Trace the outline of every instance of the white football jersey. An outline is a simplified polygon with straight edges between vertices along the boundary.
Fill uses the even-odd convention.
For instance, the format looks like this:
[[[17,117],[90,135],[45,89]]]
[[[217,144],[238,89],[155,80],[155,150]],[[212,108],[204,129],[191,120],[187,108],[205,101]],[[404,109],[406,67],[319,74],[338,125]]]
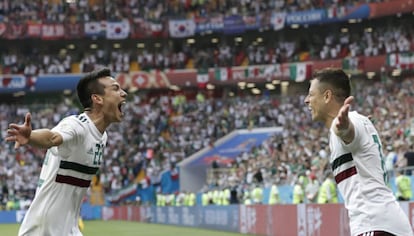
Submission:
[[[381,142],[377,131],[371,121],[366,117],[355,112],[350,112],[349,117],[354,125],[355,133],[355,138],[350,144],[346,144],[334,133],[333,129],[334,121],[330,130],[329,143],[331,151],[331,157],[330,162],[338,188],[344,199],[345,205],[348,211],[350,221],[351,235],[356,235],[375,230],[380,231],[384,231],[401,236],[413,236],[413,232],[407,217],[396,200],[391,189],[387,185],[387,179]]]
[[[63,139],[63,143],[59,146],[48,149],[43,164],[36,193],[31,205],[25,216],[19,231],[19,235],[32,236],[42,235],[77,236],[82,235],[78,228],[78,217],[80,213],[80,208],[92,178],[97,173],[102,161],[103,151],[106,144],[107,138],[106,132],[101,134],[93,123],[85,113],[65,118],[52,130],[62,135]]]

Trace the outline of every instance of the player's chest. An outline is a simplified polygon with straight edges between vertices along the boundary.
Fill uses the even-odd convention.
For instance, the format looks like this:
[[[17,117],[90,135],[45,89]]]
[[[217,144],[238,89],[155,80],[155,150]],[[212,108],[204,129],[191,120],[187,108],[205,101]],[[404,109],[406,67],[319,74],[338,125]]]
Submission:
[[[79,163],[82,163],[83,165],[99,167],[101,164],[103,160],[103,156],[105,145],[101,140],[89,140],[84,142],[82,146],[83,148],[76,149],[77,154],[74,158],[80,158],[76,161]]]

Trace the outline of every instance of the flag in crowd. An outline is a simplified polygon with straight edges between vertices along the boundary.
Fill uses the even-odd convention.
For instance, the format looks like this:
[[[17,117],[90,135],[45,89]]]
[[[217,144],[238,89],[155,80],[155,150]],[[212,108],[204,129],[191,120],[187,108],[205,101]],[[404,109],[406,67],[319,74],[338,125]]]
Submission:
[[[280,30],[284,28],[285,24],[286,13],[280,12],[276,12],[272,13],[271,21],[271,25],[273,25],[273,28],[275,31]]]
[[[205,88],[207,85],[209,81],[209,77],[208,70],[207,68],[201,68],[199,69],[198,69],[196,78],[198,87],[201,88]]]
[[[108,196],[107,198],[111,203],[115,203],[118,202],[124,198],[125,198],[136,193],[137,185],[138,184],[133,183]]]
[[[387,55],[387,65],[391,67],[395,68],[404,69],[402,70],[414,69],[414,53],[410,52],[406,52],[408,53],[392,53]]]
[[[88,37],[106,37],[112,39],[123,39],[128,37],[135,38],[164,37],[183,38],[193,36],[196,34],[211,33],[238,34],[250,30],[254,30],[265,29],[270,26],[275,30],[280,30],[285,28],[294,24],[307,25],[315,23],[322,24],[334,21],[347,21],[351,14],[357,10],[366,11],[366,6],[361,5],[357,7],[353,6],[339,7],[334,7],[327,9],[314,9],[305,11],[293,12],[272,12],[268,15],[264,14],[249,15],[236,13],[231,15],[219,14],[178,19],[171,19],[165,23],[159,19],[146,19],[142,17],[136,17],[132,19],[125,19],[119,22],[103,21],[93,21],[82,23],[59,23],[55,22],[45,28],[45,37],[56,37],[56,33],[60,32],[64,28],[64,38],[77,38],[81,35]],[[51,23],[36,22],[28,20],[20,23],[0,21],[0,38],[15,39],[28,37],[39,37],[37,33],[26,33],[31,30],[36,30],[36,24],[42,25]],[[76,31],[80,34],[69,33],[65,30],[71,30]],[[72,24],[80,24],[74,28],[68,26]],[[29,30],[27,27],[34,27]],[[82,27],[80,30],[78,26]]]
[[[170,36],[176,38],[182,38],[192,36],[195,34],[195,30],[196,28],[195,23],[193,20],[189,19],[185,19],[181,20],[170,20],[169,23],[169,28]]]
[[[358,57],[347,57],[342,60],[342,69],[349,73],[358,73],[362,72],[363,61]]]
[[[106,21],[101,21],[97,22],[86,22],[84,25],[84,32],[86,36],[90,36],[94,37],[95,36],[99,36],[104,35],[106,28]]]
[[[125,20],[117,22],[107,22],[106,29],[106,38],[109,39],[124,39],[128,38],[130,31],[130,25],[129,21]]]
[[[307,63],[291,63],[289,69],[290,67],[290,79],[295,81],[297,82],[301,82],[307,79],[311,78],[312,70],[312,65]]]
[[[231,79],[232,75],[232,69],[233,68],[229,67],[222,68],[219,67],[215,69],[215,79],[218,81],[226,81],[230,79]]]
[[[262,75],[264,71],[264,67],[260,66],[249,66],[247,67],[246,67],[244,71],[245,71],[245,77],[249,79],[253,78],[262,77],[261,75]]]
[[[334,6],[329,7],[327,10],[327,17],[330,18],[340,18],[346,16],[347,12],[347,7],[345,6],[339,6],[339,7],[334,5]]]

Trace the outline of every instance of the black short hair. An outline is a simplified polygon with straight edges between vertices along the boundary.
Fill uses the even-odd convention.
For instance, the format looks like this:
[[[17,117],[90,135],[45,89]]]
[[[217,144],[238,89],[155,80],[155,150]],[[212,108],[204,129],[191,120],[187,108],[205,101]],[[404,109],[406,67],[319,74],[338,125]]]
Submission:
[[[338,99],[340,100],[337,101],[343,101],[348,97],[351,95],[351,85],[349,77],[342,69],[336,68],[326,68],[321,70],[317,71],[313,74],[313,79],[315,79],[319,81],[322,85],[326,85],[327,89],[331,89],[334,96]]]
[[[79,100],[82,105],[84,109],[90,109],[92,105],[92,100],[91,95],[94,94],[99,94],[103,95],[105,93],[104,86],[105,85],[100,84],[98,80],[98,79],[111,76],[111,72],[110,69],[106,68],[100,68],[102,69],[95,70],[84,75],[79,81],[77,85],[77,93]]]

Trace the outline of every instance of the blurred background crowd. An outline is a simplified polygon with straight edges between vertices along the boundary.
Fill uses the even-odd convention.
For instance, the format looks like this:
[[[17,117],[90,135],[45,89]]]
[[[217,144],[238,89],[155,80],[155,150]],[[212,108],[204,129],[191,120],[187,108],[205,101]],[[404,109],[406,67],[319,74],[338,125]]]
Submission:
[[[332,59],[361,56],[372,56],[395,52],[412,51],[413,43],[412,14],[408,15],[389,16],[351,24],[340,23],[289,28],[277,31],[267,28],[235,35],[228,35],[211,32],[192,41],[167,37],[142,38],[138,40],[125,39],[121,41],[85,38],[66,40],[51,40],[47,42],[32,39],[17,47],[14,42],[7,42],[1,47],[2,74],[13,74],[20,73],[26,75],[87,72],[99,65],[110,66],[114,72],[127,72],[133,70],[166,69],[179,69],[222,66],[238,66]],[[325,8],[339,9],[357,1],[284,1],[280,0],[266,1],[124,1],[85,0],[76,1],[3,1],[0,5],[0,17],[5,23],[12,22],[72,23],[94,21],[128,20],[133,22],[135,17],[146,20],[158,20],[165,29],[168,20],[183,17],[189,18],[217,14],[228,15],[235,14],[250,15],[281,11],[286,12]],[[379,1],[364,1],[374,3]]]
[[[232,164],[214,166],[220,170],[227,169],[232,171],[219,171],[208,180],[203,190],[216,188],[223,189],[237,186],[240,195],[257,184],[268,187],[274,184],[293,184],[300,174],[305,174],[307,178],[316,178],[322,183],[329,156],[329,149],[327,145],[327,131],[322,125],[312,124],[309,113],[303,103],[306,92],[305,87],[301,93],[282,96],[242,96],[214,98],[200,92],[195,100],[182,99],[182,95],[162,95],[149,98],[130,93],[130,100],[125,109],[125,121],[110,128],[108,145],[105,151],[105,161],[99,176],[104,192],[108,194],[118,190],[134,182],[139,172],[143,171],[153,185],[159,186],[161,173],[172,168],[182,159],[209,145],[221,137],[236,129],[279,126],[283,127],[283,134],[269,139],[262,145],[240,155]],[[401,81],[391,79],[384,81],[355,82],[355,96],[358,98],[353,108],[363,114],[372,114],[382,138],[388,171],[392,172],[397,167],[404,167],[406,162],[404,154],[413,149],[410,134],[414,89],[413,79],[409,78]],[[1,194],[4,205],[10,198],[27,199],[33,197],[45,150],[26,147],[15,151],[12,145],[1,145],[0,150],[0,172],[2,188]],[[33,128],[52,127],[65,116],[79,112],[71,98],[66,97],[58,103],[24,104],[1,104],[1,143],[5,136],[5,131],[9,122],[21,122],[26,111],[32,112]],[[153,154],[149,156],[147,150],[153,150]]]

